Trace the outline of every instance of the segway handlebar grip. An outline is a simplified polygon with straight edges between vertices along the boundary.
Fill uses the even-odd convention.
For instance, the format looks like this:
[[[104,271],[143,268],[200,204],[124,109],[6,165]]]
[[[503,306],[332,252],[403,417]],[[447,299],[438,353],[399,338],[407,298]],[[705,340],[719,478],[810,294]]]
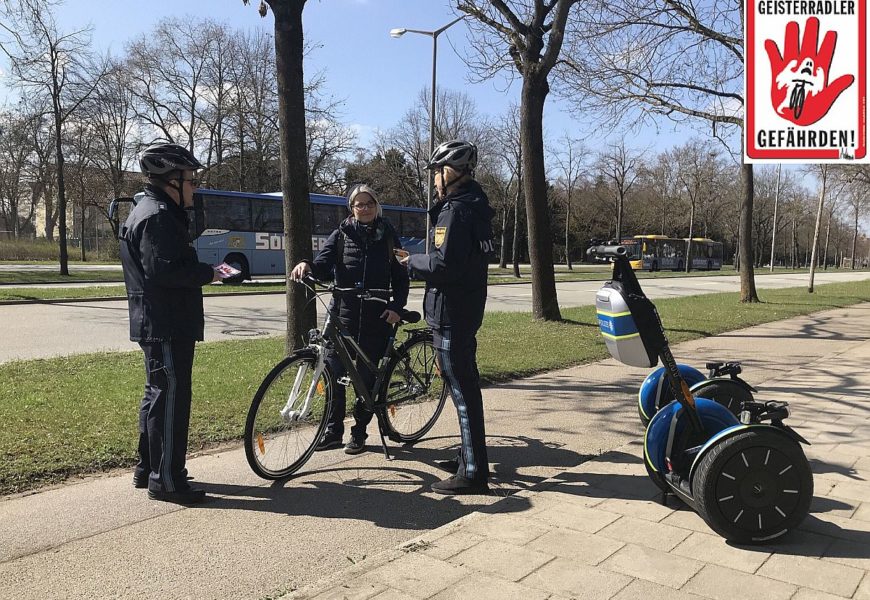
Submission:
[[[603,245],[590,247],[586,254],[592,256],[596,256],[602,258],[614,258],[626,256],[627,252],[626,247],[618,245],[611,246]]]

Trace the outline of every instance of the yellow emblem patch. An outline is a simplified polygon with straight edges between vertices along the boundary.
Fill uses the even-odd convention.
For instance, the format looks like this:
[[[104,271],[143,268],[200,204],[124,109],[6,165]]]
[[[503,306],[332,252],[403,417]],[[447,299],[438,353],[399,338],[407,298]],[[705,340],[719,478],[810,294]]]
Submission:
[[[440,248],[444,241],[446,236],[447,228],[445,227],[436,227],[434,235],[434,243],[436,248]]]

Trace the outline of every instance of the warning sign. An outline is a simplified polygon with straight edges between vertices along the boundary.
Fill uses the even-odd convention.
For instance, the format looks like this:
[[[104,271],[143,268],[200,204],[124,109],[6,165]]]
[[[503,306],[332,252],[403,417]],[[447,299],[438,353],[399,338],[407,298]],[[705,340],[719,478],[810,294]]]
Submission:
[[[745,157],[747,162],[781,162],[812,163],[856,161],[870,162],[867,153],[867,87],[866,0],[750,0],[746,5],[746,102]]]

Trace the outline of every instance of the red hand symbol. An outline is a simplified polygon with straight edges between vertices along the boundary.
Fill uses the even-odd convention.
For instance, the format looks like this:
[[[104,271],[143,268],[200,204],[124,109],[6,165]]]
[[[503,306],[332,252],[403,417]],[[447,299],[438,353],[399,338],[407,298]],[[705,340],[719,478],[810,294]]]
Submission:
[[[819,19],[811,16],[807,21],[802,42],[799,49],[800,32],[798,23],[794,21],[788,23],[785,34],[784,51],[780,56],[778,45],[772,40],[765,40],[765,47],[770,61],[772,74],[771,97],[774,108],[780,116],[798,125],[804,126],[813,124],[825,116],[841,93],[854,82],[853,75],[843,75],[828,85],[828,77],[836,43],[837,34],[833,31],[827,32],[820,48],[818,48]]]

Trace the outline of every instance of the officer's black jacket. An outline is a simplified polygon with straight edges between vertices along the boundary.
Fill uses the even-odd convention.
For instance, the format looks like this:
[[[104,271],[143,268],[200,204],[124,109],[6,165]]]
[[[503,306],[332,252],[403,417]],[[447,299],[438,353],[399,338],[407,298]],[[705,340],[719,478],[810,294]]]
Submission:
[[[338,312],[339,318],[354,331],[365,330],[365,323],[376,323],[385,309],[401,311],[407,302],[409,287],[409,277],[406,268],[397,262],[391,248],[401,248],[401,244],[393,226],[385,219],[378,217],[371,228],[358,223],[350,216],[331,234],[314,260],[309,263],[314,277],[320,280],[334,280],[337,287],[348,288],[353,287],[369,290],[392,290],[388,293],[373,294],[390,301],[386,305],[376,301],[364,301],[348,296],[337,297],[334,307]],[[338,241],[340,236],[344,236],[343,242]],[[340,250],[342,255],[340,261],[338,255]]]
[[[204,327],[202,286],[212,281],[214,271],[210,265],[199,262],[188,231],[186,212],[159,188],[148,185],[119,232],[121,258],[129,307],[130,337],[132,341],[202,340]]]
[[[430,216],[434,226],[430,240],[430,254],[411,255],[409,262],[413,276],[425,280],[427,284],[424,301],[424,310],[427,323],[433,327],[451,326],[458,331],[476,331],[481,325],[486,301],[488,266],[487,254],[493,251],[491,221],[494,214],[482,189],[476,181],[470,180],[433,205]]]

